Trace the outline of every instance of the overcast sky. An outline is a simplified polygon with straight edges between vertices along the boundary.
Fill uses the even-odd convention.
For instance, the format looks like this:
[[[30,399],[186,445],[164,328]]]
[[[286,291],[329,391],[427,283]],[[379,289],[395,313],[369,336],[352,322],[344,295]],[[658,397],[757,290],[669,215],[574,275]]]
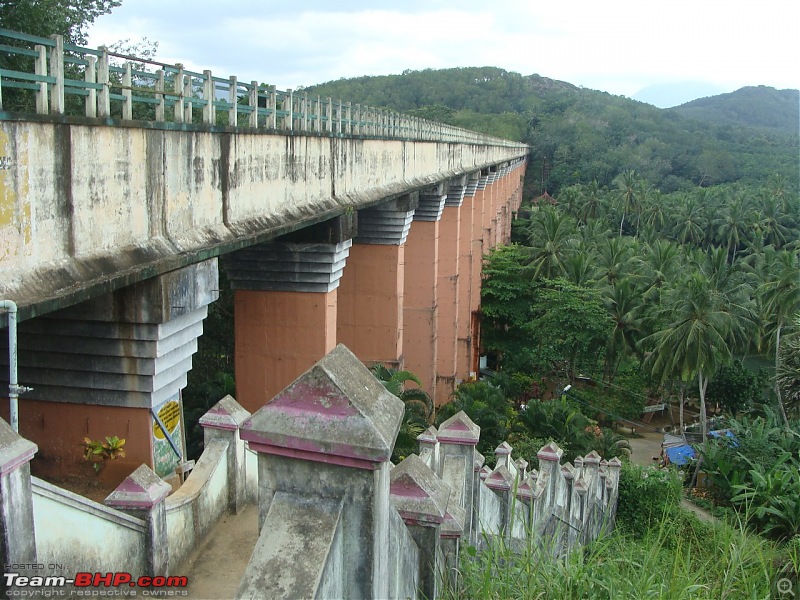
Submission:
[[[211,69],[217,76],[237,75],[241,81],[256,80],[286,89],[361,75],[397,74],[406,69],[494,66],[528,75],[532,73],[632,98],[646,86],[688,82],[701,83],[699,96],[732,91],[747,85],[768,85],[779,89],[800,87],[800,2],[793,0],[470,0],[227,0],[123,0],[122,6],[97,20],[90,32],[91,46],[144,37],[159,42],[158,60],[169,63],[181,62],[191,70]]]

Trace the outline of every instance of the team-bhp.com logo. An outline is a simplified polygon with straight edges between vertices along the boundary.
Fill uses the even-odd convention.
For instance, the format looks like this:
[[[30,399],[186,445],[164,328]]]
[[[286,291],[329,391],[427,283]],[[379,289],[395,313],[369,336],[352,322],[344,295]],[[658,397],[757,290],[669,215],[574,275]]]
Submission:
[[[40,590],[48,588],[51,593],[47,596],[59,596],[59,588],[71,585],[82,590],[78,595],[89,596],[123,595],[162,596],[186,596],[186,591],[180,588],[187,588],[188,578],[184,576],[142,576],[134,578],[129,572],[100,573],[80,572],[70,579],[64,576],[29,576],[8,572],[3,574],[7,597],[31,597],[36,589]],[[114,593],[105,588],[112,588],[118,592]]]

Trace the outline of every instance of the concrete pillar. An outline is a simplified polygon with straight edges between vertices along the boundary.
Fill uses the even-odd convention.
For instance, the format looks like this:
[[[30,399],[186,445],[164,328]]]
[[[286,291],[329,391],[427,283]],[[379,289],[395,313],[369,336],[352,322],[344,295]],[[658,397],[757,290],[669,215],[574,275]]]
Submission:
[[[12,429],[5,420],[0,419],[0,559],[3,565],[20,564],[30,565],[37,562],[30,468],[30,461],[37,450],[36,444],[22,437]]]
[[[403,368],[403,319],[405,268],[405,244],[418,201],[418,194],[409,194],[358,213],[358,232],[342,277],[338,300],[337,341],[344,344],[366,364],[381,362],[391,368]]]
[[[466,182],[465,176],[450,181],[448,192],[440,225],[439,260],[437,294],[437,378],[435,404],[439,406],[449,402],[455,387],[456,373],[456,351],[459,297],[459,248],[462,231],[460,222],[461,214],[460,208],[463,202]]]
[[[336,343],[337,291],[351,244],[348,231],[343,231],[330,243],[279,241],[256,245],[227,255],[222,260],[234,291],[235,329],[235,368],[237,401],[248,411],[255,412],[303,372],[333,349]]]
[[[485,463],[485,457],[480,453],[476,449],[473,467],[473,491],[472,510],[467,514],[471,514],[471,520],[466,525],[469,543],[476,546],[481,533],[479,518],[481,509],[480,494],[480,484],[488,473],[482,477],[482,469]]]
[[[477,372],[479,368],[480,330],[480,319],[479,315],[481,294],[482,268],[482,257],[488,250],[488,245],[484,240],[484,230],[482,226],[490,212],[489,197],[486,188],[489,176],[489,169],[480,171],[480,177],[477,182],[477,186],[475,198],[475,210],[472,231],[472,248],[473,258],[470,277],[471,287],[469,300],[470,304],[469,323],[469,343],[467,347],[467,356],[469,373]]]
[[[460,209],[462,234],[459,245],[459,278],[458,301],[457,344],[457,366],[456,377],[457,381],[469,378],[474,372],[471,362],[471,355],[473,324],[473,313],[475,306],[472,296],[476,283],[473,277],[476,267],[480,273],[481,256],[481,248],[476,249],[472,233],[476,219],[480,216],[482,209],[480,195],[476,193],[480,181],[479,177],[480,171],[468,175],[463,204]]]
[[[166,516],[165,499],[171,490],[170,486],[145,465],[141,465],[116,488],[105,500],[105,504],[145,521],[146,525],[147,562],[146,566],[147,574],[153,576],[167,574],[169,562],[169,549]]]
[[[416,374],[423,383],[422,388],[434,399],[436,395],[437,319],[439,244],[439,226],[446,197],[445,184],[440,184],[419,192],[419,207],[415,211],[405,250],[405,266],[403,320],[403,344],[405,364],[404,368]]]
[[[64,309],[23,322],[19,326],[20,379],[34,389],[20,400],[20,432],[39,446],[39,452],[33,463],[34,472],[46,477],[82,476],[89,473],[80,442],[85,436],[96,441],[111,435],[126,439],[126,457],[105,462],[99,478],[115,486],[140,464],[146,464],[162,477],[171,476],[186,451],[181,391],[185,386],[209,304],[218,298],[218,272],[216,259],[178,269]],[[177,453],[153,416],[158,415],[175,445]]]
[[[290,513],[271,511],[272,503],[297,506],[295,512],[313,510],[316,501],[336,505],[336,539],[341,542],[337,552],[341,552],[340,597],[383,598],[388,597],[389,523],[389,461],[404,411],[403,403],[384,388],[346,347],[341,344],[244,422],[240,435],[258,455],[259,473],[259,539],[239,591],[239,597],[259,597],[292,596],[287,590],[280,591],[281,583],[273,574],[287,568],[283,554],[270,537],[274,519]],[[297,540],[289,539],[286,552],[298,552]],[[273,552],[274,561],[263,561],[264,553]]]
[[[438,433],[434,426],[431,426],[417,437],[419,448],[419,456],[435,473],[439,473],[440,451],[439,445],[437,437]]]
[[[437,433],[440,449],[440,476],[452,488],[454,496],[458,503],[465,511],[464,525],[467,537],[471,537],[469,529],[473,522],[472,512],[474,504],[473,498],[476,492],[474,473],[476,446],[480,437],[480,427],[472,422],[465,412],[461,411],[440,425]]]
[[[199,419],[199,424],[203,427],[204,437],[204,442],[207,446],[213,439],[220,439],[228,442],[227,456],[228,466],[228,509],[231,514],[237,514],[246,502],[245,448],[239,432],[241,426],[252,414],[240,406],[230,395],[226,395]]]
[[[438,598],[438,586],[443,560],[440,536],[452,490],[418,457],[412,454],[391,470],[390,479],[391,504],[399,512],[419,550],[420,594],[426,598]]]

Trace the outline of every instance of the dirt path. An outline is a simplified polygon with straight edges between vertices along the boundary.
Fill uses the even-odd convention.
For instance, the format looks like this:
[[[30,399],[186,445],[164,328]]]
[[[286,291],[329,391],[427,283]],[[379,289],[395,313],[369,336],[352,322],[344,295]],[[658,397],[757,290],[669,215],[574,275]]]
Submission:
[[[642,437],[632,437],[628,438],[632,450],[631,459],[632,463],[640,465],[648,465],[657,464],[660,458],[661,448],[661,444],[663,440],[663,434],[650,431],[641,431],[637,433]],[[652,460],[654,456],[657,460]]]
[[[172,574],[177,575],[187,575],[189,583],[187,597],[198,600],[227,599],[234,598],[258,537],[258,506],[250,505],[237,515],[227,515],[222,518],[206,539]]]

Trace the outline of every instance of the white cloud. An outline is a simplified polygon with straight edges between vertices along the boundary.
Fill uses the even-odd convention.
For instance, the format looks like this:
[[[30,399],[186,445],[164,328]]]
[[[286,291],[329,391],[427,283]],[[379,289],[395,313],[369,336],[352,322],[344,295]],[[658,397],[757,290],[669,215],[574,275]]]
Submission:
[[[159,41],[159,59],[168,62],[181,62],[193,69],[211,68],[217,74],[269,82],[282,87],[296,87],[344,77],[396,73],[409,69],[492,65],[526,74],[534,73],[627,96],[650,84],[686,80],[706,81],[731,90],[748,84],[800,88],[800,75],[797,68],[796,26],[800,19],[800,4],[781,0],[742,1],[690,0],[561,0],[547,3],[537,0],[454,1],[450,0],[341,0],[334,5],[326,0],[285,2],[241,0],[221,4],[210,0],[196,0],[187,12],[185,3],[177,0],[127,0],[110,15],[100,18],[89,36],[94,44],[144,36]]]

